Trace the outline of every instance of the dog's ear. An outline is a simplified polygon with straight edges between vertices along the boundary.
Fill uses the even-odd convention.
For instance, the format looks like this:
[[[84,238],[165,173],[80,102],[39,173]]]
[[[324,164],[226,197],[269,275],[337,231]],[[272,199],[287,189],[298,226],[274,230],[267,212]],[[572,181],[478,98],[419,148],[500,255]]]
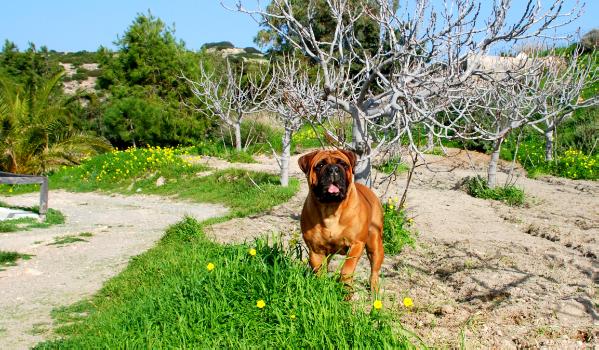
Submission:
[[[355,166],[357,160],[357,156],[353,151],[347,150],[339,150],[348,157],[350,164],[351,168],[353,169]]]
[[[312,159],[319,151],[314,151],[304,155],[298,159],[298,164],[301,170],[306,174],[309,172],[310,168],[311,161]]]

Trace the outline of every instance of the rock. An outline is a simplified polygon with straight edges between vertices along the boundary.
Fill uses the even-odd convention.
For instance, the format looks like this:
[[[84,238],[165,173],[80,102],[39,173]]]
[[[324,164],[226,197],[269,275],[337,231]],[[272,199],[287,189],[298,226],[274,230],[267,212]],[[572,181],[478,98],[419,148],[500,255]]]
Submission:
[[[440,311],[440,313],[443,315],[447,315],[452,314],[456,311],[455,310],[451,305],[446,305],[448,304],[441,306]]]
[[[164,185],[166,181],[164,177],[162,176],[160,176],[156,181],[156,187],[160,187]]]

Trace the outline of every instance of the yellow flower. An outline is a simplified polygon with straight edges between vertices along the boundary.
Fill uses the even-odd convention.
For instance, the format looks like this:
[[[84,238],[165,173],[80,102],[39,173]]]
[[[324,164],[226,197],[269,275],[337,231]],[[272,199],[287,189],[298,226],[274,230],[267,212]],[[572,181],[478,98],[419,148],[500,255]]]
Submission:
[[[403,300],[403,305],[408,308],[409,308],[413,306],[413,300],[409,297],[405,297]]]
[[[266,304],[265,304],[264,300],[261,299],[257,301],[256,306],[261,309],[265,307]]]
[[[394,201],[397,203],[399,203],[399,199],[396,195],[394,198]]]
[[[256,250],[257,249],[251,248],[248,253],[250,254],[248,255],[255,256],[256,256],[257,253]]]
[[[392,203],[390,206],[389,204],[389,209],[392,210],[394,209],[394,205]]]
[[[295,314],[291,314],[290,317],[291,320],[295,320],[296,319],[296,315]]]
[[[374,308],[378,310],[382,308],[383,304],[382,305],[382,301],[377,299],[377,300],[374,301],[373,306]]]
[[[206,267],[206,268],[208,271],[212,271],[215,267],[216,266],[212,263],[208,263]]]

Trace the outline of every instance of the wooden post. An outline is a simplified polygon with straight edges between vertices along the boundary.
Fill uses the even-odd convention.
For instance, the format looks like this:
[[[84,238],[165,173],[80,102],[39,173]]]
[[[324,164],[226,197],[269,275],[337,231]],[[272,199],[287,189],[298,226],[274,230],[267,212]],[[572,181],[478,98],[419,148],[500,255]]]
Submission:
[[[41,222],[45,221],[47,213],[48,207],[48,194],[49,190],[48,185],[48,178],[44,176],[41,183],[40,192],[39,218]]]
[[[38,176],[32,175],[16,174],[4,172],[0,172],[0,184],[41,184],[40,189],[40,194],[39,217],[40,221],[45,221],[48,207],[48,193],[49,189],[48,184],[48,178],[45,176]]]

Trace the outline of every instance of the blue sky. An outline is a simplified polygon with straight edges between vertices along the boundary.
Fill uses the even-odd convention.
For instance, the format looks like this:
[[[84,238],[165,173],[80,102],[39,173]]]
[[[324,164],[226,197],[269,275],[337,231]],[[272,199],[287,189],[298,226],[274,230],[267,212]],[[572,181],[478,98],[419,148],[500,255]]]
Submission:
[[[0,13],[0,40],[8,39],[16,43],[20,49],[26,49],[28,42],[33,42],[38,46],[45,45],[50,49],[61,51],[76,51],[83,50],[94,51],[101,45],[113,47],[112,42],[127,29],[137,14],[149,10],[169,25],[175,24],[177,38],[184,40],[189,49],[199,49],[203,43],[227,40],[239,47],[254,46],[253,39],[259,27],[248,15],[231,12],[221,7],[219,0],[105,0],[101,1],[79,0],[4,0]],[[581,19],[560,31],[572,33],[580,26],[583,34],[595,27],[599,27],[599,0],[587,0],[586,11]],[[517,15],[524,0],[513,0],[514,6],[513,16]],[[245,0],[249,4],[256,3],[251,0]],[[550,0],[541,0],[545,5]],[[227,0],[228,4],[234,0]]]

